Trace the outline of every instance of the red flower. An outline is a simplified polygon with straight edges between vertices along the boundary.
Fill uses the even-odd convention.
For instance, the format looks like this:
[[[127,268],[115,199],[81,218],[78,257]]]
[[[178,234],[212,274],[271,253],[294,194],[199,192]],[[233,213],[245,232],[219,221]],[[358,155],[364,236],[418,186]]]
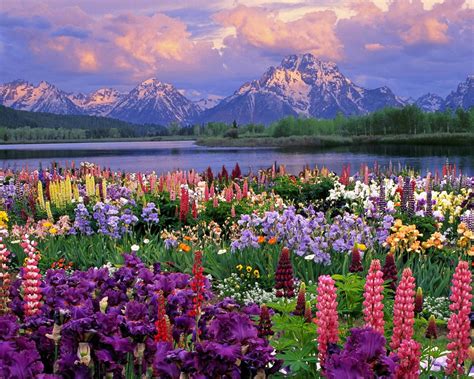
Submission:
[[[193,309],[190,314],[194,317],[199,316],[201,312],[201,307],[204,300],[204,293],[205,279],[203,274],[202,257],[202,251],[196,251],[194,257],[194,263],[192,271],[193,275],[191,282],[191,288],[194,292],[193,303]]]
[[[169,327],[169,320],[166,314],[165,298],[161,290],[158,295],[158,304],[157,319],[155,323],[156,330],[157,332],[155,336],[155,342],[172,342],[171,331]]]
[[[258,336],[262,338],[273,335],[274,333],[272,329],[272,324],[268,308],[265,304],[261,306],[261,307],[259,323],[257,328],[258,330]]]
[[[280,297],[292,298],[294,295],[294,289],[293,270],[291,261],[290,256],[290,252],[288,248],[284,247],[281,253],[278,264],[275,274],[275,288],[277,291],[275,296]]]

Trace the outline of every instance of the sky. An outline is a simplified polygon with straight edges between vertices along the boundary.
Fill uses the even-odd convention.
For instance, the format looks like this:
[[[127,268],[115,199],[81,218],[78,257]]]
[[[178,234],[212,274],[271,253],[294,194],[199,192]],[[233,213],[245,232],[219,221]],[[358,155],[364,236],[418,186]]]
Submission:
[[[472,0],[279,0],[80,0],[0,0],[0,83],[22,78],[35,84],[44,79],[66,91],[87,92],[103,87],[114,87],[123,91],[129,90],[141,81],[151,77],[173,84],[186,95],[195,99],[210,95],[229,96],[246,81],[257,79],[270,66],[277,66],[285,55],[310,52],[320,59],[335,61],[344,75],[359,85],[370,88],[388,85],[397,95],[415,98],[430,91],[445,96],[470,74],[474,74],[474,6]]]

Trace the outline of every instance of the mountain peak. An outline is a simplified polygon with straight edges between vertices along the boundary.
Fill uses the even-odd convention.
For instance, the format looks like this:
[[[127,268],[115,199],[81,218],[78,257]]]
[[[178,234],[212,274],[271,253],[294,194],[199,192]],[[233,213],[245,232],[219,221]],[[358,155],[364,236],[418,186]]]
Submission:
[[[168,88],[174,88],[174,86],[168,83],[163,82],[153,77],[154,78],[150,78],[143,81],[137,86],[140,87],[149,87]]]
[[[414,104],[420,109],[425,112],[434,112],[442,110],[443,108],[444,99],[440,96],[436,94],[429,92],[417,99]]]
[[[286,56],[282,61],[280,67],[289,70],[303,72],[310,72],[315,73],[319,71],[335,71],[339,72],[338,66],[334,62],[328,61],[324,61],[317,58],[311,53],[307,53],[303,54],[294,54]]]

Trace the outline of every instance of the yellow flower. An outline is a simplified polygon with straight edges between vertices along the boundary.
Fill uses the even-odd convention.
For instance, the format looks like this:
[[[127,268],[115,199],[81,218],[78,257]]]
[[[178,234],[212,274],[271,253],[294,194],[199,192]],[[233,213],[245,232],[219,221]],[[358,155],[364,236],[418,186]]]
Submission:
[[[259,270],[255,269],[257,270],[254,270],[253,274],[255,278],[260,278],[260,275]]]
[[[247,266],[246,269],[246,271],[250,273],[252,271],[252,267],[251,266]]]
[[[239,272],[240,271],[243,269],[243,265],[241,264],[240,264],[236,266],[236,268]]]
[[[0,211],[0,228],[5,228],[7,225],[8,220],[9,222],[8,214],[4,211]]]
[[[57,228],[53,227],[49,229],[49,233],[53,235],[57,234],[58,231]]]
[[[366,245],[365,244],[357,243],[356,246],[357,249],[361,251],[366,251],[367,249]]]

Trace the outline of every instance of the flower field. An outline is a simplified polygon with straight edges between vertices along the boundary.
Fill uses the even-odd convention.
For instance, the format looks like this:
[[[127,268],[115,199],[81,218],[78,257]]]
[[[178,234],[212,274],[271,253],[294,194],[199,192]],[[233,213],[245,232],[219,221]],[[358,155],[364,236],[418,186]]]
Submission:
[[[0,170],[0,378],[319,378],[458,378],[474,375],[472,280],[474,248],[474,178],[466,177],[447,164],[437,172],[421,175],[410,170],[364,166],[352,174],[349,165],[338,176],[324,168],[306,168],[297,176],[287,174],[282,166],[243,175],[239,166],[217,172],[174,171],[166,174],[115,172],[86,163],[78,167],[52,167],[35,170]]]

